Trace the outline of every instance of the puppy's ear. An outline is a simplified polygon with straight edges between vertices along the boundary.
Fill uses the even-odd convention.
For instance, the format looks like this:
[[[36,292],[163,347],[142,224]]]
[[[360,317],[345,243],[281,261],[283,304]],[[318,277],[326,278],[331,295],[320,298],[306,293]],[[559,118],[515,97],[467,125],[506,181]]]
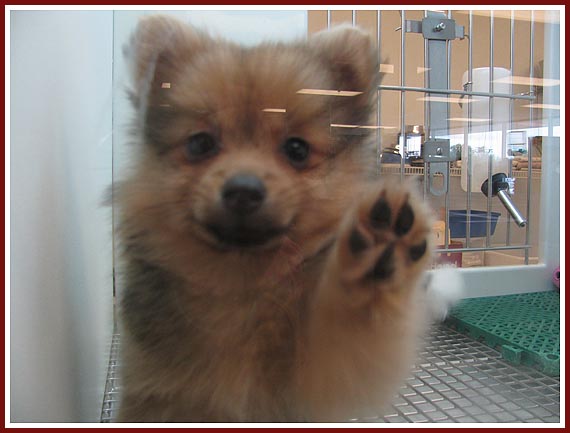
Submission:
[[[379,80],[379,66],[377,50],[369,34],[358,28],[342,25],[329,30],[322,31],[310,37],[309,44],[314,50],[315,54],[324,61],[332,74],[336,90],[353,91],[368,93],[374,90]]]
[[[188,25],[175,18],[165,15],[152,15],[142,18],[139,22],[127,45],[123,49],[124,56],[129,64],[133,89],[132,99],[136,106],[139,98],[157,91],[165,83],[169,83],[184,66],[188,64],[197,53],[205,49],[210,40],[206,35],[200,33]]]
[[[379,71],[378,53],[370,35],[362,30],[345,25],[317,33],[309,39],[309,44],[315,57],[319,59],[332,79],[333,89],[326,90],[354,91],[362,93],[352,97],[333,98],[330,102],[331,123],[366,125],[371,122],[378,95],[377,86],[381,78]]]

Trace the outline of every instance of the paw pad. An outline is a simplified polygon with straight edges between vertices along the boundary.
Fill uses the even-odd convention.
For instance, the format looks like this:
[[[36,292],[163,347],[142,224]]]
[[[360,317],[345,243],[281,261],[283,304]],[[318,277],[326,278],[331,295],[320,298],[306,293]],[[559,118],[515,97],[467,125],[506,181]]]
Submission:
[[[390,244],[380,256],[371,272],[370,276],[374,279],[385,279],[390,277],[393,273],[395,269],[393,257],[394,253],[394,244]]]
[[[349,246],[352,253],[357,254],[363,251],[369,247],[368,243],[358,229],[354,228],[350,235],[349,242]]]
[[[408,202],[406,202],[399,211],[397,219],[395,224],[394,231],[397,236],[402,236],[409,232],[413,225],[415,217],[414,213],[412,208]]]
[[[421,204],[411,201],[411,193],[407,190],[390,190],[386,189],[374,195],[373,200],[365,200],[361,205],[357,220],[353,221],[345,238],[345,242],[348,260],[346,263],[349,268],[346,273],[351,281],[383,281],[392,280],[396,274],[405,274],[409,272],[419,273],[421,269],[412,266],[426,256],[428,249],[429,222],[426,218],[422,217]]]
[[[378,199],[372,208],[370,214],[370,220],[373,227],[377,229],[383,229],[388,228],[391,224],[391,210],[389,205],[385,198],[381,197],[382,198]]]
[[[414,246],[412,246],[409,250],[409,255],[411,260],[415,262],[419,260],[425,253],[427,249],[427,242],[425,239],[423,242],[418,245]]]

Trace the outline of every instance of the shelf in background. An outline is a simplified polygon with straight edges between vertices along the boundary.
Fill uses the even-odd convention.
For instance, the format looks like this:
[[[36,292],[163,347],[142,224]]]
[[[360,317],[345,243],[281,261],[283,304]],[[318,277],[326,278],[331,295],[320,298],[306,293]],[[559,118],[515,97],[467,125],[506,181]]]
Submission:
[[[401,167],[400,164],[388,163],[382,163],[380,167],[381,167],[381,173],[390,174],[400,174]],[[404,175],[424,175],[424,167],[414,167],[407,165],[404,168]],[[512,174],[514,178],[528,179],[528,170],[513,170]],[[461,168],[450,168],[450,177],[461,177]],[[541,179],[541,169],[532,169],[532,179]]]

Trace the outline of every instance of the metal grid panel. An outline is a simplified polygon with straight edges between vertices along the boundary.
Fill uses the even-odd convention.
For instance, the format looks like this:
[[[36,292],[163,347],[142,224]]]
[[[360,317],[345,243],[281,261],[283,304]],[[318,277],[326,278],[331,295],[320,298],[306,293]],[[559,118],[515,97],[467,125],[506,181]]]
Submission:
[[[560,380],[546,375],[529,367],[509,365],[502,360],[499,352],[444,326],[433,328],[420,355],[420,360],[413,369],[410,376],[395,398],[392,408],[387,415],[352,421],[386,423],[506,423],[560,423]],[[120,391],[117,378],[119,335],[114,335],[101,419],[103,423],[113,422],[117,407],[117,397]]]
[[[500,353],[449,328],[442,326],[433,330],[420,357],[405,385],[401,388],[394,402],[392,411],[384,417],[365,421],[394,423],[401,422],[449,422],[464,423],[510,422],[539,423],[560,421],[560,378],[553,378],[529,367],[509,365],[501,359]]]
[[[118,362],[119,356],[118,356],[120,340],[119,335],[115,333],[112,338],[112,343],[111,347],[109,364],[102,409],[101,418],[101,423],[108,423],[113,421],[116,414],[118,399],[120,388],[118,384]]]

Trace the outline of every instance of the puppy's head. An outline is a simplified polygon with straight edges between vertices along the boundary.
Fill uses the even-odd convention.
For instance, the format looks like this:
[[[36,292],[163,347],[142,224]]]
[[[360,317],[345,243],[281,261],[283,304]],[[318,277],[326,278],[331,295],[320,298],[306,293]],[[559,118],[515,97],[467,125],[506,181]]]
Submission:
[[[375,103],[378,74],[377,55],[368,36],[359,30],[346,27],[318,34],[305,41],[288,44],[263,44],[249,49],[223,40],[213,38],[169,17],[155,16],[141,20],[125,52],[132,66],[131,98],[137,114],[135,133],[138,157],[135,173],[126,181],[123,198],[130,223],[140,227],[139,231],[168,240],[173,249],[189,251],[197,244],[223,254],[273,251],[285,241],[292,241],[302,249],[313,249],[329,239],[350,199],[356,194],[366,161],[361,156],[366,153],[368,165],[374,163],[374,152],[365,152],[366,136],[355,134],[356,130],[367,132],[366,128],[347,128],[342,125],[370,125],[371,110]]]

